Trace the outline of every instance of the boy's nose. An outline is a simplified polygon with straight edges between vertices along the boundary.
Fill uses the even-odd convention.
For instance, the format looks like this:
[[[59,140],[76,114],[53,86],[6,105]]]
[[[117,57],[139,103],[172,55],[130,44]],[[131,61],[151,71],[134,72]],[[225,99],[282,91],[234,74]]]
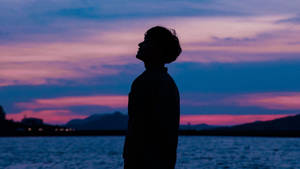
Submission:
[[[143,44],[143,42],[140,42],[138,45],[140,48]]]

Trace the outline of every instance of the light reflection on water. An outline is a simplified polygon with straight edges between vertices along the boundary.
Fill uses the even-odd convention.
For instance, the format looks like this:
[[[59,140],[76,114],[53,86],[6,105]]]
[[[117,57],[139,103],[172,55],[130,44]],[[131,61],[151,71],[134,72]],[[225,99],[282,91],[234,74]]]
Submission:
[[[0,138],[0,168],[15,169],[32,169],[36,168],[45,169],[51,169],[55,168],[60,169],[68,168],[91,169],[121,169],[123,165],[122,154],[124,137],[118,136],[100,136],[96,137],[10,137]],[[207,136],[180,136],[179,141],[176,169],[213,169],[220,168],[239,169],[243,168],[250,169],[271,169],[282,168],[293,169],[300,168],[300,138],[275,138],[253,137],[229,137]]]

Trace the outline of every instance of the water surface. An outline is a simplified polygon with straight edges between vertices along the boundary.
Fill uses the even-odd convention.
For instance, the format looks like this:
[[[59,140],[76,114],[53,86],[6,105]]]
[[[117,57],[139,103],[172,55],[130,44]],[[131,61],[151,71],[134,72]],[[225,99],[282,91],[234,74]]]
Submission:
[[[68,168],[89,169],[121,169],[123,165],[122,154],[124,137],[118,136],[92,136],[90,137],[4,137],[0,138],[0,168],[13,169],[51,169],[55,168],[60,169]],[[214,169],[218,168],[223,169],[227,168],[232,169],[279,169],[283,168],[290,169],[300,169],[300,138],[275,138],[253,137],[230,137],[208,136],[180,136],[179,140],[176,169]]]

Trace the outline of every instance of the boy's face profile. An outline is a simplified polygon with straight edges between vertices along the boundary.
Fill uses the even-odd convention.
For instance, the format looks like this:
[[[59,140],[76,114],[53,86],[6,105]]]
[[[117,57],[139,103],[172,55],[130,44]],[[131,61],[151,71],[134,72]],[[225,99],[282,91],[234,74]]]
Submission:
[[[158,26],[154,27],[153,27],[146,31],[144,35],[144,40],[138,44],[139,48],[136,55],[136,58],[142,61],[147,65],[157,66],[164,65],[171,62],[175,61],[181,52],[181,49],[178,38],[177,38],[175,30],[173,30],[173,33],[169,30],[166,28]]]
[[[136,57],[144,62],[154,61],[152,60],[156,58],[154,57],[161,57],[161,51],[159,47],[155,44],[156,43],[150,40],[150,39],[145,37],[143,41],[138,44],[139,48],[137,52]]]

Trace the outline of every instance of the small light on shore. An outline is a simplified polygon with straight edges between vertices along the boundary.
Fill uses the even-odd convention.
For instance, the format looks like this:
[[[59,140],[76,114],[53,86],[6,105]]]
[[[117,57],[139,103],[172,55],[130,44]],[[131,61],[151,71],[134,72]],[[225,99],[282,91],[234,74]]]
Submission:
[[[28,128],[28,131],[32,131],[32,129],[30,128]]]
[[[38,131],[43,131],[43,128],[39,128]]]

